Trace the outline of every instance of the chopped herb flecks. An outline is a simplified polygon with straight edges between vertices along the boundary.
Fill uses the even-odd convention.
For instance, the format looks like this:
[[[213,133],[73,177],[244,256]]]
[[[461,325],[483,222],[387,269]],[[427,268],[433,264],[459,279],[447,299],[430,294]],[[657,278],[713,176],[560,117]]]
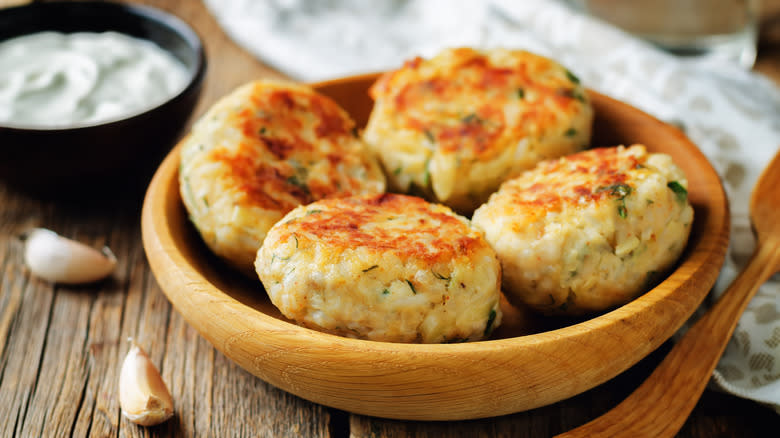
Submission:
[[[267,130],[267,128],[265,127],[261,127],[259,131],[259,134],[262,135],[266,134]]]
[[[314,214],[317,214],[322,212],[322,210],[316,209],[306,210],[306,216]]]
[[[272,256],[271,264],[273,264],[275,260],[287,261],[290,260],[291,256],[285,257],[280,257],[273,253]]]
[[[480,123],[483,121],[482,120],[478,115],[474,113],[471,113],[461,119],[462,122],[467,124],[472,123]]]
[[[435,277],[441,280],[447,280],[447,281],[451,280],[451,277],[447,277],[443,275],[438,273],[435,271],[431,271]]]
[[[676,195],[679,202],[685,202],[687,199],[688,192],[680,183],[676,181],[672,181],[667,184],[668,189],[669,187]]]
[[[409,286],[412,292],[413,292],[416,296],[417,292],[410,280],[405,280],[406,282]]]
[[[496,309],[491,309],[488,318],[483,335],[484,336],[488,336],[491,334],[493,327],[497,314],[495,310]]]
[[[353,127],[351,131],[352,134],[354,138],[358,138],[359,136],[357,127]]]
[[[397,176],[398,175],[400,175],[402,171],[402,167],[399,166],[393,170],[393,174]]]
[[[435,143],[435,138],[432,132],[431,131],[426,129],[425,131],[424,129],[424,134],[431,143]]]
[[[565,72],[568,79],[572,82],[576,84],[579,84],[580,82],[579,78],[567,69]]]
[[[517,91],[517,97],[521,99],[522,99],[525,97],[525,93],[523,88],[518,88]]]
[[[363,273],[368,272],[374,269],[378,268],[378,265],[374,265],[370,267],[362,270]]]
[[[296,187],[297,187],[306,194],[310,193],[309,187],[307,186],[305,182],[301,181],[297,175],[293,175],[289,177],[286,179],[287,183]]]
[[[619,197],[615,200],[619,203],[618,204],[617,210],[619,217],[626,219],[627,215],[627,210],[625,202],[625,198],[632,193],[632,187],[626,184],[618,183],[610,186],[602,187],[597,188],[596,192],[610,191],[609,192],[610,195]]]
[[[430,157],[426,160],[425,165],[425,170],[423,178],[423,184],[424,188],[426,188],[430,186],[431,175],[430,173],[429,166],[431,158]]]
[[[567,137],[572,137],[576,135],[577,135],[577,130],[573,128],[569,128],[564,134]]]
[[[390,294],[390,293],[389,289],[385,288],[382,292],[382,295],[386,295]]]
[[[432,273],[437,279],[442,280],[446,282],[445,285],[446,288],[449,289],[451,282],[451,276],[445,276],[435,271],[431,271]]]

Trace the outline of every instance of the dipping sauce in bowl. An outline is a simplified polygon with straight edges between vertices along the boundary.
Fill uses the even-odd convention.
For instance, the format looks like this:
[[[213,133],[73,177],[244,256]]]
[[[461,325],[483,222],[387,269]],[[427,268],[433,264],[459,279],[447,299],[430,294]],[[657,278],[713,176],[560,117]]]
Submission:
[[[152,42],[115,32],[86,32],[66,33],[46,31],[25,35],[0,42],[0,123],[20,124],[44,128],[50,126],[93,124],[123,117],[154,107],[181,91],[186,85],[190,75],[182,62]]]
[[[159,162],[180,136],[197,104],[207,70],[206,53],[198,35],[185,21],[161,10],[141,5],[99,1],[68,1],[64,2],[34,2],[23,6],[0,9],[0,190],[6,185],[46,198],[111,199],[138,198]]]

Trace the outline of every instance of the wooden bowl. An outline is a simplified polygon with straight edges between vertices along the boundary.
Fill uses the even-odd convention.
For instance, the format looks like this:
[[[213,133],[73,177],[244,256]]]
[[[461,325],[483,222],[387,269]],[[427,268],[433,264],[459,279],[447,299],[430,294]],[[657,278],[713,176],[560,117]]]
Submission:
[[[457,420],[496,416],[544,406],[581,393],[621,373],[666,341],[694,311],[714,284],[727,250],[729,227],[727,200],[716,172],[698,149],[679,130],[621,102],[590,91],[596,113],[594,145],[643,143],[651,150],[670,154],[685,171],[689,180],[689,197],[696,213],[690,241],[676,269],[657,286],[631,302],[612,311],[584,320],[545,320],[527,315],[504,302],[505,321],[492,340],[461,344],[411,345],[349,339],[302,328],[284,319],[267,298],[260,283],[227,268],[209,252],[189,222],[179,194],[177,175],[179,158],[177,147],[164,161],[149,186],[142,213],[143,243],[153,272],[165,294],[184,318],[221,352],[254,375],[279,388],[318,403],[356,413],[380,417],[416,420]],[[340,102],[363,127],[373,105],[366,91],[376,78],[375,74],[315,84],[316,89]]]

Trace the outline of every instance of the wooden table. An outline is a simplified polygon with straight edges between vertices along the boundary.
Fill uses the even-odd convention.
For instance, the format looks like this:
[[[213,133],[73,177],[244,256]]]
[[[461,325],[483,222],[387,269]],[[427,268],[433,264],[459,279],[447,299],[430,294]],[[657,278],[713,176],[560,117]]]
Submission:
[[[85,204],[61,203],[34,199],[0,183],[0,411],[0,436],[219,436],[342,437],[465,436],[546,437],[575,427],[610,409],[638,385],[669,349],[668,343],[622,375],[577,397],[535,410],[502,417],[463,422],[433,423],[395,421],[364,417],[317,405],[276,389],[237,367],[198,335],[169,304],[149,270],[140,240],[140,192]],[[120,260],[114,279],[95,286],[58,287],[30,277],[20,263],[21,251],[15,235],[33,226],[44,226],[94,245],[109,244]],[[239,84],[254,78],[280,75],[255,59],[231,42],[199,0],[146,0],[145,2],[173,12],[192,24],[205,40],[211,60],[207,82],[196,115]],[[139,428],[121,417],[117,397],[117,383],[120,364],[128,349],[128,337],[134,338],[148,350],[172,391],[177,411],[173,420],[154,428]],[[767,436],[780,430],[780,416],[762,405],[708,389],[680,433],[681,437]],[[766,31],[756,68],[780,83],[780,0],[765,1]],[[17,3],[21,0],[0,0],[0,6]]]

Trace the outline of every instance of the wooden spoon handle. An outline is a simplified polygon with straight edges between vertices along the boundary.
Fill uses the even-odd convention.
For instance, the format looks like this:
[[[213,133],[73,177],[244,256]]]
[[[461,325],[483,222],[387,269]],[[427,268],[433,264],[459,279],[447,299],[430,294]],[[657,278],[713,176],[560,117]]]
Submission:
[[[557,437],[673,437],[680,429],[697,403],[735,328],[740,316],[759,287],[775,272],[780,264],[780,239],[770,239],[758,247],[745,268],[713,307],[680,339],[646,381],[617,406],[598,418],[577,428],[562,434]]]

